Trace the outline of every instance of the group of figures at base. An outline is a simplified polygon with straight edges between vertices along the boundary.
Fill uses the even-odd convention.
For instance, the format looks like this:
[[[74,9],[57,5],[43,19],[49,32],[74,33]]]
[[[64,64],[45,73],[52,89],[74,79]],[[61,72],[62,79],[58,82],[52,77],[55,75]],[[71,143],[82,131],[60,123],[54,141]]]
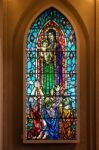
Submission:
[[[27,131],[27,139],[35,140],[38,139],[42,139],[42,140],[46,139],[50,140],[67,139],[75,139],[76,121],[74,114],[75,114],[73,110],[72,109],[72,105],[71,107],[72,102],[71,98],[69,96],[63,95],[61,93],[61,88],[58,84],[55,89],[51,89],[50,91],[50,95],[49,96],[45,96],[42,91],[40,84],[37,80],[35,83],[35,86],[31,94],[31,96],[29,100],[29,112],[27,116],[27,122],[30,118],[31,119],[32,125],[30,129],[28,130]],[[39,93],[39,95],[37,98],[36,94]],[[35,102],[35,106],[34,104]]]

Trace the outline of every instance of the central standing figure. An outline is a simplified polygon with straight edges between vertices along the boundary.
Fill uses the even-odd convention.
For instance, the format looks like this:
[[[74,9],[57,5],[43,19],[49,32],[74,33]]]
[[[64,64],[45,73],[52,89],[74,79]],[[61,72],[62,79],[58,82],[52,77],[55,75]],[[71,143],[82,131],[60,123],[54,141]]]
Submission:
[[[63,55],[61,46],[59,42],[57,40],[56,35],[56,31],[53,29],[49,29],[47,32],[47,37],[46,41],[45,38],[41,43],[41,50],[40,54],[41,54],[40,56],[43,60],[43,91],[44,95],[48,95],[50,94],[50,90],[56,87],[54,86],[57,85],[61,86],[62,80],[62,59]]]

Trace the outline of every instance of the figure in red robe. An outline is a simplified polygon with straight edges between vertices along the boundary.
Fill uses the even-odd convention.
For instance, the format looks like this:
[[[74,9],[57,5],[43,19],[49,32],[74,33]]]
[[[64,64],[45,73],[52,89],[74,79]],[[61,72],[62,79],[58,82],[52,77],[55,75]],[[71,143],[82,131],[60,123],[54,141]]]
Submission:
[[[33,119],[33,127],[28,133],[28,137],[31,138],[36,139],[40,134],[42,126],[41,116],[39,112],[39,107],[37,106],[35,106],[34,110],[30,105],[30,110],[29,114],[31,119]]]

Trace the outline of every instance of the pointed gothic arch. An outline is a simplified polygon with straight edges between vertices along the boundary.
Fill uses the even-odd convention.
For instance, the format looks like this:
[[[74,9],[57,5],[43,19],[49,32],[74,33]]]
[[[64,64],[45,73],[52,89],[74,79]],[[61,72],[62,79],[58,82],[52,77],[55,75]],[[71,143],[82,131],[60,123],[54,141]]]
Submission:
[[[25,73],[26,76],[25,81],[26,91],[25,96],[26,94],[26,99],[24,99],[25,103],[25,109],[26,113],[24,125],[25,129],[25,139],[31,142],[36,142],[43,141],[41,142],[55,141],[59,142],[62,141],[67,143],[74,142],[78,140],[78,128],[77,121],[78,123],[77,110],[77,74],[76,76],[77,70],[77,44],[75,32],[71,24],[67,18],[55,8],[51,7],[46,10],[39,15],[31,25],[29,30],[27,34],[26,43],[26,47],[25,51],[26,55]],[[53,38],[54,42],[51,43],[51,37],[48,36],[49,32]],[[39,126],[38,130],[36,127],[37,124]],[[52,128],[57,128],[56,131]],[[36,128],[39,132],[37,133]],[[39,117],[39,122],[37,121]],[[47,48],[46,46],[47,43]],[[58,106],[57,104],[58,101]],[[64,121],[65,118],[65,123]],[[45,122],[45,127],[44,125]]]

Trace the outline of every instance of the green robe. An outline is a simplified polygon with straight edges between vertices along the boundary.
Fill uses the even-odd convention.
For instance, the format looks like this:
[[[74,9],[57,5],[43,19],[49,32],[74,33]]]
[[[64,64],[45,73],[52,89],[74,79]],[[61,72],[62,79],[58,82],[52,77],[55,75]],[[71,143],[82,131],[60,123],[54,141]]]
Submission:
[[[55,76],[54,71],[55,73],[54,67],[55,69],[54,64],[54,62],[52,61],[48,64],[45,62],[43,62],[43,91],[44,95],[49,95],[50,94],[50,90],[54,88],[55,84],[54,81],[55,83]]]

